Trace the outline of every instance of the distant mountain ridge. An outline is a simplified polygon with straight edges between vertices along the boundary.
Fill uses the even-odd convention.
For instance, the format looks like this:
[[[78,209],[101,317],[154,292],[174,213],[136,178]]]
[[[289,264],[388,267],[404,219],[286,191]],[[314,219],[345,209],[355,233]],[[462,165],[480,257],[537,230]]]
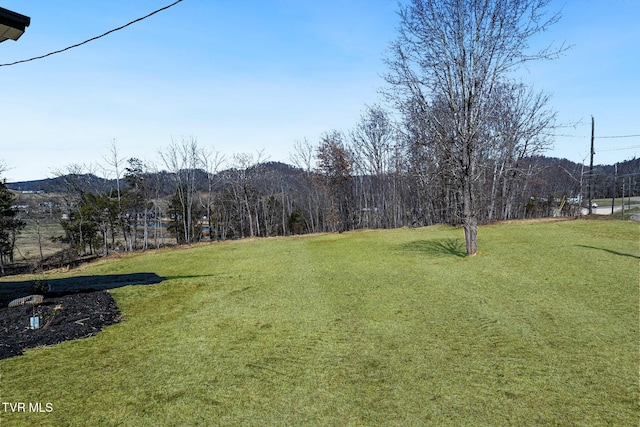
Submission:
[[[60,191],[67,187],[70,180],[80,184],[84,190],[96,193],[102,193],[113,191],[117,188],[117,180],[104,178],[91,174],[73,175],[69,174],[57,177],[30,181],[7,182],[6,186],[11,190],[21,192],[38,192],[43,191],[48,193]],[[303,171],[299,168],[280,162],[267,162],[252,166],[246,170],[255,173],[258,169],[262,172],[272,172],[286,180],[291,180]],[[148,176],[161,182],[162,193],[166,195],[174,192],[176,188],[172,173],[163,171],[150,173]],[[197,188],[206,189],[207,175],[205,171],[198,169],[196,173]],[[220,187],[225,180],[224,178],[232,173],[232,168],[217,172],[216,187]],[[120,180],[121,188],[126,188],[127,184],[123,176]]]
[[[565,159],[541,156],[536,156],[523,159],[523,164],[535,164],[543,170],[542,174],[549,188],[555,188],[562,182],[569,180],[577,181],[581,173],[585,179],[585,187],[589,167]],[[22,192],[56,192],[68,186],[70,175],[31,181],[10,182],[6,183],[7,187],[12,190]],[[285,182],[294,182],[303,171],[295,166],[280,162],[267,162],[252,166],[246,170],[258,174],[265,173],[278,177]],[[116,179],[108,179],[89,174],[72,176],[74,181],[82,184],[83,189],[96,193],[103,193],[114,191],[117,187]],[[595,184],[601,188],[613,187],[613,182],[616,170],[616,165],[596,165],[593,172]],[[148,174],[153,179],[161,182],[161,194],[168,195],[175,192],[176,185],[172,174],[165,171]],[[617,177],[634,175],[640,177],[640,159],[634,158],[617,164]],[[224,187],[234,173],[232,168],[218,172],[214,180],[216,188]],[[197,187],[203,190],[206,188],[207,176],[205,171],[199,169],[196,174]],[[120,182],[121,188],[126,188],[126,183],[122,177]]]
[[[59,190],[64,184],[65,179],[70,175],[31,181],[7,182],[6,184],[9,189],[22,192],[35,192],[39,191],[52,192]],[[84,181],[91,183],[93,188],[96,183],[98,187],[108,187],[112,181],[115,186],[115,180],[110,180],[90,174],[86,174],[81,176]]]

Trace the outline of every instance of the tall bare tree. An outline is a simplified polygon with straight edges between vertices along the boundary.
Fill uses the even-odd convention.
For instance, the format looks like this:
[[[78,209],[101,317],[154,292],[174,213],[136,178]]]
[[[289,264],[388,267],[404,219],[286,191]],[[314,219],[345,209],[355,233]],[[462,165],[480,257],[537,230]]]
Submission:
[[[266,161],[263,150],[258,150],[255,156],[251,153],[233,153],[231,160],[231,168],[227,174],[228,183],[231,184],[231,190],[235,203],[235,208],[238,225],[238,229],[240,237],[253,237],[259,235],[261,226],[258,213],[259,207],[259,195],[255,185],[262,170],[261,164]]]
[[[362,190],[362,196],[364,203],[360,208],[360,214],[363,219],[363,223],[368,227],[389,227],[392,218],[386,214],[391,207],[388,197],[390,192],[388,187],[395,143],[394,137],[395,133],[388,112],[378,105],[374,105],[366,108],[360,120],[350,134],[355,164],[358,179],[363,181]]]
[[[61,222],[67,235],[64,239],[70,244],[71,253],[75,256],[74,250],[78,252],[77,255],[83,255],[85,250],[86,243],[89,239],[85,235],[85,226],[87,219],[84,212],[81,208],[82,202],[86,199],[86,195],[90,193],[97,194],[101,193],[101,187],[100,182],[105,181],[96,177],[96,169],[95,165],[89,164],[71,164],[62,168],[51,171],[57,179],[57,187],[56,191],[61,195],[61,199],[63,212],[63,218]],[[69,233],[68,227],[73,225],[70,222],[74,222],[73,227],[77,229],[77,233]]]
[[[523,164],[523,159],[539,154],[550,146],[549,132],[555,125],[555,112],[548,107],[550,96],[542,92],[536,92],[522,83],[514,82],[505,82],[497,85],[493,93],[493,114],[488,121],[484,137],[490,142],[484,146],[483,155],[486,175],[490,177],[490,189],[484,189],[488,199],[488,218],[493,219],[494,215],[502,219],[507,219],[515,216],[516,196],[524,194],[528,176],[532,170]]]
[[[214,235],[213,231],[212,212],[214,201],[214,186],[218,177],[218,173],[225,160],[225,155],[214,149],[201,149],[199,154],[200,156],[200,162],[207,176],[207,197],[206,201],[201,199],[201,205],[205,208],[206,212],[209,239],[212,240]]]
[[[303,171],[298,187],[297,195],[299,199],[300,208],[308,212],[305,216],[300,209],[296,213],[296,218],[291,219],[292,223],[299,222],[305,222],[309,231],[314,232],[318,231],[323,228],[319,224],[320,220],[319,193],[318,189],[314,182],[313,168],[314,170],[316,147],[306,138],[295,141],[293,150],[290,154],[290,159],[293,164]],[[302,228],[298,226],[297,229]]]
[[[176,198],[180,206],[181,211],[179,216],[176,220],[181,222],[177,228],[182,235],[177,237],[179,242],[190,243],[198,237],[195,232],[195,227],[193,215],[193,211],[197,195],[196,178],[197,169],[201,164],[200,152],[196,138],[190,137],[183,140],[179,143],[172,139],[171,143],[160,155],[168,170],[174,178],[176,183]]]
[[[164,188],[166,171],[160,171],[160,169],[156,163],[147,163],[148,177],[148,182],[150,191],[152,206],[153,228],[153,234],[155,247],[159,248],[164,241],[164,228],[162,219],[164,214],[166,213],[166,202],[162,196]]]
[[[105,172],[108,177],[113,172],[116,182],[116,193],[118,209],[118,222],[123,234],[124,244],[125,250],[133,251],[133,237],[129,236],[130,232],[127,221],[124,218],[124,211],[122,203],[122,191],[121,182],[123,171],[124,158],[121,157],[115,137],[111,142],[109,149],[109,155],[104,157],[104,159],[107,165],[111,166],[111,170]]]
[[[441,118],[452,122],[448,132],[440,142],[450,147],[442,151],[452,158],[448,162],[454,167],[456,183],[461,200],[467,254],[472,255],[477,252],[477,195],[474,190],[474,182],[478,176],[481,160],[482,129],[491,114],[491,95],[497,84],[516,68],[528,61],[555,58],[565,48],[549,46],[534,52],[527,51],[532,38],[558,21],[559,13],[549,15],[545,11],[551,0],[412,0],[406,5],[400,7],[399,37],[391,46],[390,53],[386,60],[389,70],[386,79],[391,86],[390,94],[406,112],[406,101],[419,102],[419,108],[429,105],[433,100],[443,100],[447,114]]]

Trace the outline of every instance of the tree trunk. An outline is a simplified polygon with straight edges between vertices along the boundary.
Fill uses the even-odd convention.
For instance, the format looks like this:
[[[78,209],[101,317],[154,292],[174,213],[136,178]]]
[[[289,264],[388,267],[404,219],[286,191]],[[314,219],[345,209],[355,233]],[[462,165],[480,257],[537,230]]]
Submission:
[[[463,225],[465,236],[466,255],[472,256],[476,254],[477,250],[477,218],[473,203],[473,184],[472,180],[473,174],[473,170],[471,156],[465,156],[468,160],[469,165],[464,165],[463,180],[462,186],[463,190],[462,198],[463,204]],[[464,151],[468,153],[468,148]]]
[[[477,219],[474,215],[468,216],[465,215],[464,220],[465,243],[467,255],[472,256],[477,253]]]
[[[471,183],[469,182],[465,188],[463,196],[463,225],[465,236],[466,253],[470,256],[475,255],[477,251],[477,218],[472,209],[471,202]]]

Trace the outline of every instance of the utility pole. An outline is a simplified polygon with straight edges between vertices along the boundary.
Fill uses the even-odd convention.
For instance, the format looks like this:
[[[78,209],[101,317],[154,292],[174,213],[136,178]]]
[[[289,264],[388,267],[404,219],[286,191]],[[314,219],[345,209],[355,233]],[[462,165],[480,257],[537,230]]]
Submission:
[[[617,189],[617,177],[618,167],[617,169],[618,164],[616,162],[615,166],[614,177],[614,184],[612,200],[611,214],[613,215],[614,214],[615,200]]]
[[[631,208],[631,199],[632,185],[631,180],[632,176],[630,173],[629,177],[629,181],[627,189],[628,199],[628,206],[630,210]],[[624,204],[624,199],[623,202]]]
[[[624,201],[625,187],[624,176],[622,179],[622,195],[621,199],[622,203],[622,216],[624,219]]]
[[[592,213],[592,196],[593,188],[592,184],[593,168],[593,158],[595,153],[594,150],[594,118],[592,115],[591,128],[591,139],[590,162],[589,176],[588,193],[589,201],[588,210],[588,214],[591,215]]]

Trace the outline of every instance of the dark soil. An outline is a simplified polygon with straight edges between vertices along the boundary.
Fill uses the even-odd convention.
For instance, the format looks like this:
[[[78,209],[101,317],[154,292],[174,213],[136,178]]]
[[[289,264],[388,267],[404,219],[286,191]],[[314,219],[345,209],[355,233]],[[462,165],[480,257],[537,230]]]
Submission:
[[[23,354],[24,349],[48,345],[52,345],[65,341],[88,337],[96,334],[105,326],[115,324],[122,320],[119,309],[108,291],[104,290],[45,298],[41,305],[9,308],[5,302],[0,308],[0,360]],[[39,316],[40,329],[30,329],[30,320],[31,316]]]

